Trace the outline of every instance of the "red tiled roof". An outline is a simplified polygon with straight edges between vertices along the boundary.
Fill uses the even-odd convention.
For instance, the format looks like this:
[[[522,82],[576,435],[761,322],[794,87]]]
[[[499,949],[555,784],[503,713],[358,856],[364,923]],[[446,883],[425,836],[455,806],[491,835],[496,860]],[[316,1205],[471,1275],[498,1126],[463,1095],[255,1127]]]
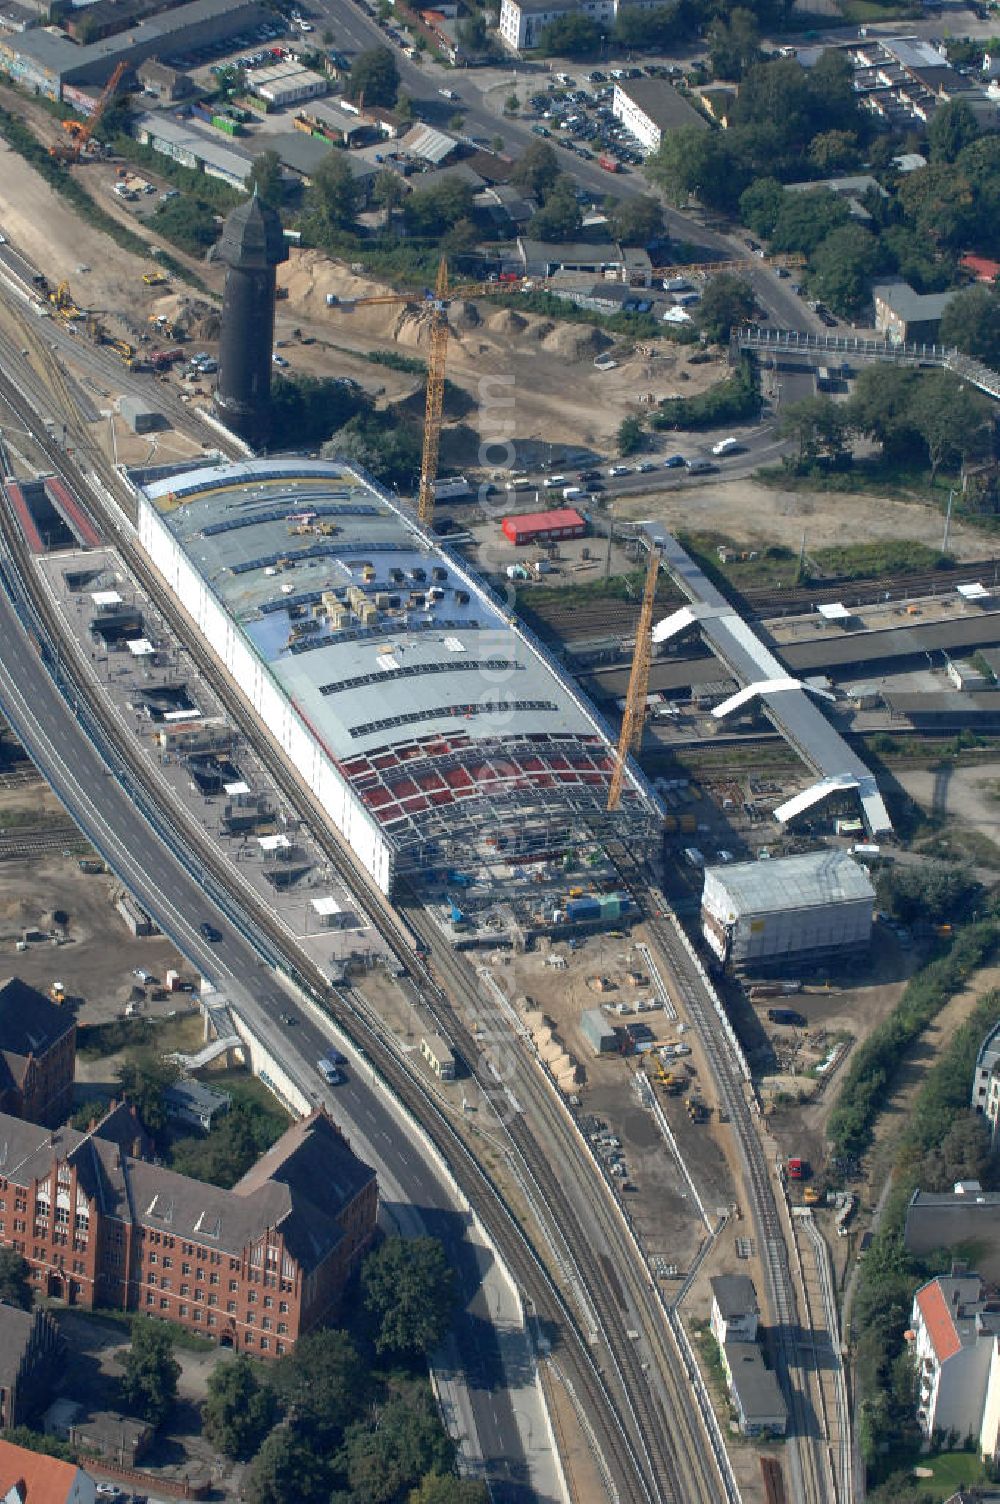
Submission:
[[[1000,275],[1000,262],[970,253],[961,257],[960,264],[963,268],[973,273],[978,280],[990,283]]]
[[[19,1447],[0,1439],[0,1499],[19,1482],[23,1482],[25,1504],[66,1504],[78,1470],[75,1465]]]
[[[938,1282],[934,1281],[919,1291],[916,1298],[932,1347],[939,1362],[943,1362],[957,1353],[961,1348],[961,1342],[948,1304]]]

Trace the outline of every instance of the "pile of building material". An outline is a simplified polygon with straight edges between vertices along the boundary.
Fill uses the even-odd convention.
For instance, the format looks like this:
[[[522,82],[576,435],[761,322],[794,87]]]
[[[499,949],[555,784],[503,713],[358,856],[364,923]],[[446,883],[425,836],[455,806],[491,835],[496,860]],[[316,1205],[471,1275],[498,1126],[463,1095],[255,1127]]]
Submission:
[[[539,1057],[555,1080],[560,1089],[568,1093],[581,1083],[583,1074],[579,1065],[565,1047],[555,1030],[551,1020],[540,1010],[528,1010],[522,1016]]]

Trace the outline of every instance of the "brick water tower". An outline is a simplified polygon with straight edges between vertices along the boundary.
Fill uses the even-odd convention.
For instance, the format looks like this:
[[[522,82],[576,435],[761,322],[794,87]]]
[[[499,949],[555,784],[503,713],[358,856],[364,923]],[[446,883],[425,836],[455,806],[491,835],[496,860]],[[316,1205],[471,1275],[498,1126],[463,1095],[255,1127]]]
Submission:
[[[278,214],[255,195],[232,211],[225,221],[217,255],[227,266],[222,315],[219,377],[214,399],[219,419],[256,449],[265,445],[269,437],[276,266],[288,259],[288,249]]]

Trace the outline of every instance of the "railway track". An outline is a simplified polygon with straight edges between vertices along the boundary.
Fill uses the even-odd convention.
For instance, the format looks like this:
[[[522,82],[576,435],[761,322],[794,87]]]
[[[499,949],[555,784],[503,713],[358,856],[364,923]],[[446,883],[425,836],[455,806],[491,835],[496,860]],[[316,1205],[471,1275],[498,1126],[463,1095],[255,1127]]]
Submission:
[[[619,1504],[665,1504],[702,1498],[713,1504],[721,1497],[717,1488],[696,1494],[677,1492],[666,1440],[673,1418],[660,1419],[650,1443],[638,1452],[634,1446],[635,1424],[628,1412],[631,1384],[646,1381],[638,1372],[632,1340],[624,1332],[620,1314],[606,1333],[609,1363],[624,1379],[621,1398],[613,1395],[591,1352],[591,1331],[585,1330],[519,1225],[500,1188],[482,1168],[424,1087],[408,1070],[344,992],[330,987],[322,973],[293,947],[264,904],[236,886],[230,869],[202,832],[193,827],[184,833],[199,861],[253,923],[281,968],[343,1028],[426,1131],[490,1234],[540,1323],[556,1334],[560,1360],[585,1411],[609,1476],[609,1494]],[[72,679],[71,694],[87,704],[88,713],[146,794],[158,804],[160,793],[138,753],[119,742],[119,729],[97,691],[75,673],[71,653],[62,655],[62,671]],[[272,750],[269,771],[291,804],[309,820],[326,856],[357,891],[358,873],[328,829],[314,801]],[[16,522],[4,514],[0,529],[30,597],[24,603],[40,622],[39,636],[59,641],[62,627],[43,591],[36,590],[32,564]],[[188,643],[193,657],[240,730],[260,747],[261,730],[196,637]],[[176,625],[177,611],[134,545],[119,536],[117,545],[164,617]],[[359,897],[391,949],[411,966],[413,961],[389,915],[366,889]],[[46,444],[46,461],[80,497],[86,489],[74,463],[53,444]],[[34,416],[19,394],[0,378],[4,401],[27,428]],[[589,1270],[589,1239],[578,1241],[575,1221],[566,1230],[572,1258]],[[694,1456],[709,1454],[696,1424],[687,1442]],[[555,1197],[560,1191],[558,1178],[550,1170],[546,1188]],[[678,1392],[678,1411],[687,1413],[684,1390]],[[104,482],[117,491],[117,477],[111,472]],[[615,1314],[603,1297],[600,1314]]]
[[[21,830],[7,835],[0,830],[0,860],[22,859],[48,855],[56,852],[74,854],[89,849],[89,844],[76,827],[70,826],[44,830]]]
[[[793,1445],[786,1450],[793,1477],[792,1497],[817,1504],[837,1504],[820,1438],[814,1437],[808,1401],[808,1375],[802,1370],[797,1349],[797,1332],[800,1324],[785,1227],[751,1105],[750,1089],[734,1050],[726,1040],[694,962],[676,928],[659,913],[659,907],[648,890],[643,895],[649,929],[669,962],[689,1020],[697,1032],[735,1137],[743,1168],[742,1185],[765,1271],[781,1376],[791,1415]],[[640,881],[633,884],[641,893]]]
[[[833,580],[775,590],[741,590],[730,580],[725,580],[725,591],[739,609],[750,618],[803,614],[822,604],[841,602],[850,608],[909,598],[916,595],[952,592],[958,582],[980,579],[993,582],[997,577],[998,558],[974,560],[951,568],[917,570],[863,580]],[[524,602],[543,631],[562,641],[571,642],[606,636],[633,636],[638,622],[639,601],[608,599],[569,606],[550,604],[539,607],[532,604],[530,591],[525,593]],[[657,606],[664,614],[683,603],[684,597],[675,589],[666,594],[658,591]]]

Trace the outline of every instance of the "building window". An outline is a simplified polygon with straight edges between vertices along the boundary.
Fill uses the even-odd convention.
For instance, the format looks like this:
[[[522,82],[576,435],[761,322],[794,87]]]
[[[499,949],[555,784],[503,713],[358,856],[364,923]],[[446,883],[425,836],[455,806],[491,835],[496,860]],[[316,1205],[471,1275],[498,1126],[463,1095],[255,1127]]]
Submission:
[[[149,1306],[153,1305],[155,1301],[155,1297],[151,1291],[147,1291],[145,1299],[146,1299],[146,1304]]]
[[[219,1282],[219,1275],[215,1272],[211,1272],[209,1280],[210,1284],[214,1286],[218,1286]]]
[[[248,1301],[252,1304],[257,1302],[257,1292],[253,1290],[250,1290],[247,1295]]]
[[[189,1275],[191,1271],[191,1265],[187,1262],[183,1262],[181,1267],[181,1271],[183,1275]]]
[[[157,1283],[157,1277],[154,1273],[149,1273],[147,1280],[148,1284],[155,1287]]]
[[[280,1340],[276,1342],[276,1354],[281,1357],[284,1354],[286,1345]]]
[[[209,1313],[207,1319],[207,1325],[214,1328],[217,1324],[217,1316],[213,1313]]]
[[[237,1308],[235,1300],[228,1300],[226,1306],[227,1313],[231,1314],[235,1314]]]
[[[267,1350],[269,1347],[269,1338],[261,1336],[260,1343],[261,1350]]]
[[[279,1334],[286,1334],[288,1329],[286,1322],[279,1321],[277,1325],[277,1330]]]
[[[289,1309],[289,1305],[287,1301],[283,1300],[279,1302],[279,1312],[283,1313],[287,1313]]]
[[[165,1298],[161,1296],[159,1304],[161,1310],[166,1310],[169,1306],[169,1301]]]
[[[213,1307],[218,1305],[218,1296],[214,1294],[209,1294],[208,1305]]]
[[[150,1265],[155,1265],[157,1262],[158,1255],[154,1252],[150,1252],[148,1257]]]
[[[194,1293],[194,1298],[196,1301],[200,1301],[204,1299],[204,1290],[197,1286],[196,1285]]]
[[[272,1296],[265,1296],[263,1302],[265,1309],[272,1309],[274,1304]]]
[[[181,1304],[179,1308],[179,1315],[185,1319],[189,1314],[189,1307],[185,1304]]]
[[[162,1260],[162,1264],[164,1268],[172,1268],[173,1262],[172,1257],[164,1256]]]
[[[190,1293],[190,1286],[186,1283],[182,1283],[180,1288],[180,1292],[182,1296],[188,1296]]]
[[[272,1330],[272,1323],[270,1318],[266,1316],[262,1318],[262,1328],[265,1330]]]
[[[230,1280],[228,1286],[230,1293],[236,1293],[238,1290],[238,1282],[234,1280]]]

